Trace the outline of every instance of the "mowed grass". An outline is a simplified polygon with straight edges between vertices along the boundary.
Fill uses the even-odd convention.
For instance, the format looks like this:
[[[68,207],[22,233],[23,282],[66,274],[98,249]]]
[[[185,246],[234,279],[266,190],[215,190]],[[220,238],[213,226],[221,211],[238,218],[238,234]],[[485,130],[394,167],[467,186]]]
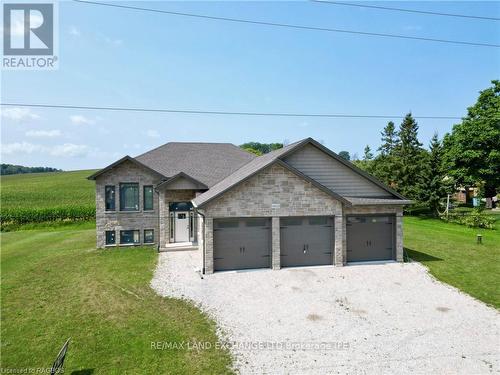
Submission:
[[[10,175],[1,177],[1,203],[2,209],[27,208],[31,209],[40,208],[46,208],[70,206],[90,206],[95,207],[95,182],[85,179],[96,171],[94,170],[82,170],[79,171],[41,173]]]
[[[495,226],[495,230],[475,229],[452,223],[447,223],[437,219],[427,219],[415,217],[404,217],[404,243],[405,249],[411,258],[422,263],[429,268],[430,273],[440,280],[458,288],[476,298],[495,307],[500,309],[500,289],[499,285],[500,269],[500,215],[495,215],[497,219]],[[476,244],[476,234],[482,234],[483,244]]]
[[[149,285],[157,259],[157,253],[151,248],[131,248],[104,250],[95,250],[95,226],[91,223],[79,223],[60,228],[11,232],[0,234],[2,248],[1,257],[1,369],[49,368],[66,338],[72,337],[65,364],[65,374],[221,374],[230,372],[231,357],[226,351],[213,348],[217,340],[215,324],[191,304],[180,300],[163,298],[156,295]],[[211,342],[211,350],[194,350],[182,349],[156,350],[151,348],[152,342]]]

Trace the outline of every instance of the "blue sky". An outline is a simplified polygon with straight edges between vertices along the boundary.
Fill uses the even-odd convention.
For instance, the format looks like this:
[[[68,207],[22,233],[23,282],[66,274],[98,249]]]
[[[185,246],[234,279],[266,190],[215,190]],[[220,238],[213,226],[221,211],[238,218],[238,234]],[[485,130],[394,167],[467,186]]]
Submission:
[[[59,5],[59,69],[55,71],[2,71],[1,102],[21,102],[107,106],[153,107],[236,111],[376,114],[402,115],[411,110],[415,115],[462,116],[475,101],[480,90],[489,86],[491,80],[500,78],[500,49],[350,35],[241,24],[140,12],[61,1]],[[27,109],[2,107],[2,162],[36,166],[50,166],[70,170],[102,167],[127,154],[134,156],[169,141],[194,141],[242,143],[248,141],[275,142],[292,141],[311,136],[336,152],[344,150],[361,155],[366,143],[376,150],[379,144],[379,133],[388,120],[381,119],[340,119],[253,117],[141,113],[47,109]],[[126,4],[176,11],[295,24],[500,44],[500,22],[393,12],[304,2],[122,2]],[[372,2],[376,5],[500,17],[499,2]],[[454,120],[423,120],[419,121],[421,139],[426,145],[435,130],[442,135],[451,129]]]

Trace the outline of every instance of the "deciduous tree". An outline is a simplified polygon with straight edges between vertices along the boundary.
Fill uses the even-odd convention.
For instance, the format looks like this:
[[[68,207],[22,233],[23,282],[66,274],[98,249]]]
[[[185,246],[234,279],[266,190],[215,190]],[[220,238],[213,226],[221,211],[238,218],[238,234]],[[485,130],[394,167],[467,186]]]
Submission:
[[[481,91],[477,101],[473,106],[469,107],[467,116],[463,118],[462,122],[453,126],[452,132],[444,136],[444,159],[449,174],[456,180],[457,184],[467,186],[484,186],[484,193],[487,198],[495,195],[500,187],[500,80],[494,80],[491,87]]]

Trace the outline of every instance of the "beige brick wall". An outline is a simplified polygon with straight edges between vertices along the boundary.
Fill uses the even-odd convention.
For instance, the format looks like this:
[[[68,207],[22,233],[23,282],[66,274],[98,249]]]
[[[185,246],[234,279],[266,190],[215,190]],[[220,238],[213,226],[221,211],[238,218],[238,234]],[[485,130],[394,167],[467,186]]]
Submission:
[[[213,219],[207,216],[205,219],[205,273],[209,274],[213,272],[214,268],[213,239]]]
[[[271,257],[272,263],[272,267],[275,271],[281,268],[280,245],[280,217],[273,217],[272,220],[272,259]]]
[[[159,178],[152,173],[141,168],[129,161],[126,161],[96,178],[96,223],[97,247],[101,248],[105,246],[105,230],[116,230],[116,243],[119,244],[120,238],[120,230],[140,230],[140,239],[143,244],[143,239],[144,229],[153,229],[156,244],[159,238],[158,216],[159,204],[158,194],[154,193],[154,199],[153,206],[154,210],[150,211],[143,211],[143,185],[155,185],[159,182]],[[120,193],[119,184],[126,182],[139,183],[139,210],[134,212],[124,211],[120,211]],[[105,211],[105,185],[115,185],[115,211]]]

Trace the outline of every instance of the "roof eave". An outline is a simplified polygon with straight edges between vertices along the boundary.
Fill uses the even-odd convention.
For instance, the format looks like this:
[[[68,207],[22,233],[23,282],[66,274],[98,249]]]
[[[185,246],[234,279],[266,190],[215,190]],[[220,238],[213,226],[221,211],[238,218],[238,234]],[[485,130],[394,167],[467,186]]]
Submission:
[[[164,178],[166,177],[159,172],[151,168],[135,159],[128,155],[127,155],[122,158],[118,160],[104,168],[101,169],[90,176],[87,177],[88,180],[96,180],[97,177],[115,167],[126,161],[129,161],[140,167],[145,169],[151,172],[152,173]]]
[[[194,178],[183,172],[179,172],[179,173],[159,183],[156,187],[156,189],[175,181],[176,180],[180,178],[184,178],[192,182],[197,185],[200,190],[207,190],[209,189],[207,185]]]
[[[414,201],[410,200],[392,200],[394,201],[382,202],[361,202],[357,203],[355,202],[351,202],[352,206],[365,206],[384,205],[398,205],[396,206],[405,205],[410,205],[415,203]]]

